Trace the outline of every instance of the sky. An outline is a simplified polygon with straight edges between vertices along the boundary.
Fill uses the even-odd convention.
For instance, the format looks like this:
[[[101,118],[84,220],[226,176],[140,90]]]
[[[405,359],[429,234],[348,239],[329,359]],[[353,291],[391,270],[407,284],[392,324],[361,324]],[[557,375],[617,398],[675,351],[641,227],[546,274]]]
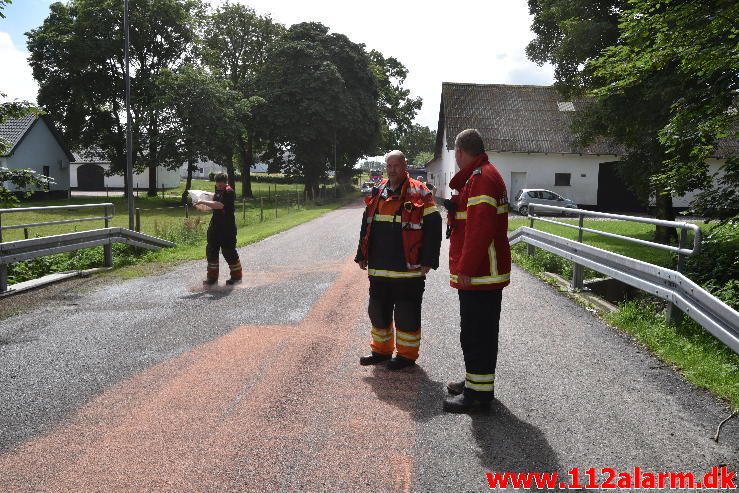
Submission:
[[[414,96],[422,96],[423,106],[415,121],[436,130],[442,82],[456,82],[548,85],[553,82],[553,68],[548,65],[540,67],[526,59],[525,46],[533,37],[530,27],[531,21],[526,0],[468,0],[461,3],[428,1],[378,0],[360,3],[343,0],[242,0],[261,14],[269,14],[277,21],[288,25],[305,21],[320,21],[333,31],[347,35],[351,40],[396,58],[408,68],[409,74],[405,84]],[[9,99],[35,100],[37,87],[28,65],[25,32],[40,25],[48,14],[49,0],[15,0],[5,11],[7,18],[0,21],[0,92],[6,93]],[[220,4],[220,0],[211,0],[212,5]]]

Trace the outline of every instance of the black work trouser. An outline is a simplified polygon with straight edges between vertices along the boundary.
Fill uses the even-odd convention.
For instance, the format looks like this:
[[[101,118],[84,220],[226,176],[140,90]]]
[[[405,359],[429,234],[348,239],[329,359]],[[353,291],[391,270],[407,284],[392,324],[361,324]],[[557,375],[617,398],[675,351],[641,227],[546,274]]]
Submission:
[[[502,299],[502,290],[483,291],[459,290],[461,325],[460,340],[463,351],[466,371],[465,388],[465,395],[478,399],[485,400],[492,399],[494,390],[494,381],[498,350],[499,325]]]
[[[381,354],[392,354],[395,349],[400,356],[413,360],[418,358],[420,343],[422,300],[425,287],[425,278],[399,279],[377,279],[370,276],[370,282],[368,314],[373,327],[371,347],[372,351]]]
[[[236,249],[236,229],[235,225],[211,223],[207,231],[207,235],[206,256],[208,264],[208,278],[214,280],[218,280],[219,262],[219,251],[231,268],[232,277],[241,279],[241,271],[238,253]]]

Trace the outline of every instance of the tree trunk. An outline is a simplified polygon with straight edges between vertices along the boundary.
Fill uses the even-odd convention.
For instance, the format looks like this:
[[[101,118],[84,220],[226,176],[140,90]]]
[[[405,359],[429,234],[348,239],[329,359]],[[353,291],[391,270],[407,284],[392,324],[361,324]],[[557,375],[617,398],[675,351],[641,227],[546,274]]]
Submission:
[[[187,205],[188,192],[191,188],[192,184],[192,176],[194,169],[194,160],[191,156],[188,159],[187,171],[187,175],[185,189],[182,195],[182,203]]]
[[[656,215],[657,219],[672,221],[674,221],[676,216],[673,207],[672,197],[670,193],[659,188],[656,192]],[[676,228],[657,226],[654,235],[654,241],[659,243],[666,244],[670,243],[672,240],[677,241],[678,237]]]
[[[149,156],[149,185],[147,194],[150,198],[158,195],[157,170],[157,151],[158,141],[157,143],[158,126],[155,122],[150,129]]]
[[[251,168],[254,164],[253,143],[251,133],[249,133],[245,142],[243,138],[239,139],[239,150],[241,158],[242,170],[241,180],[242,184],[242,196],[249,199],[254,198],[251,183],[251,174],[250,176]]]
[[[233,161],[233,157],[228,164],[226,166],[227,173],[228,179],[228,183],[231,188],[235,188],[235,175]]]

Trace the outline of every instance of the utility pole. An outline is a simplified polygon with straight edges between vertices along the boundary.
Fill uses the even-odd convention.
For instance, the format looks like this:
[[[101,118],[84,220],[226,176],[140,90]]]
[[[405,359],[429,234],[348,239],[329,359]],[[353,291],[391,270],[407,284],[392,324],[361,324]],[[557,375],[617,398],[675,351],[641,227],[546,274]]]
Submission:
[[[126,189],[129,221],[129,229],[134,230],[134,202],[133,193],[132,138],[132,128],[130,104],[130,75],[129,46],[130,42],[129,35],[129,0],[124,0],[124,27],[125,49],[125,101],[127,125],[126,126],[126,173],[127,191]]]
[[[338,187],[337,164],[337,149],[336,130],[334,130],[334,173],[335,183],[334,192],[335,200],[337,197],[338,191]]]

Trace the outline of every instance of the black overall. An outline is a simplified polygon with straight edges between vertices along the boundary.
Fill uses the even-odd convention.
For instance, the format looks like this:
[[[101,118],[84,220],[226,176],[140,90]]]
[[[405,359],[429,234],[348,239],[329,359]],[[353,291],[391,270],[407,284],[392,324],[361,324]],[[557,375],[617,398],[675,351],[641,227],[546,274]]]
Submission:
[[[224,205],[223,209],[213,210],[211,220],[207,232],[207,239],[206,254],[208,265],[208,281],[217,281],[219,274],[219,250],[229,265],[231,273],[231,279],[241,279],[241,267],[236,246],[237,231],[235,217],[235,193],[230,186],[223,190],[216,190],[213,201],[220,202]]]

